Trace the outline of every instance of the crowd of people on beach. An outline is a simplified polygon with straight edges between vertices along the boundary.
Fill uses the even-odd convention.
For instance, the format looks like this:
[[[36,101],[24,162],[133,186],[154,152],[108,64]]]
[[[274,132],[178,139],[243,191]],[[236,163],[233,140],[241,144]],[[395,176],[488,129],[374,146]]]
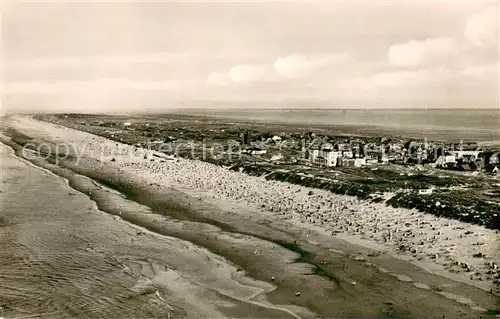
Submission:
[[[467,278],[475,281],[494,282],[500,274],[498,244],[499,235],[497,231],[455,220],[438,217],[413,210],[388,206],[383,203],[375,203],[349,196],[335,194],[324,190],[309,188],[293,184],[252,176],[220,166],[201,161],[167,156],[154,151],[123,144],[83,132],[75,131],[73,143],[80,145],[85,151],[85,155],[107,163],[129,173],[148,178],[151,182],[163,186],[194,190],[197,194],[204,193],[207,200],[221,200],[238,204],[268,214],[276,219],[285,220],[302,226],[319,228],[328,234],[357,242],[375,242],[392,254],[398,254],[406,258],[439,264],[450,272],[463,274]],[[63,132],[58,133],[67,140],[67,128],[63,128]]]
[[[333,235],[351,236],[363,240],[379,243],[394,253],[401,254],[411,259],[430,261],[441,265],[452,272],[466,274],[470,280],[493,281],[498,274],[498,258],[495,254],[498,235],[495,231],[479,226],[437,217],[412,210],[387,206],[383,203],[374,203],[348,196],[334,194],[327,191],[251,176],[203,161],[179,158],[168,158],[153,151],[130,146],[125,156],[117,156],[118,147],[123,154],[124,146],[100,137],[91,137],[100,140],[89,144],[88,149],[101,158],[113,159],[113,164],[131,173],[149,177],[157,183],[164,186],[180,187],[206,191],[206,196],[220,200],[233,201],[273,215],[278,219],[319,227]]]

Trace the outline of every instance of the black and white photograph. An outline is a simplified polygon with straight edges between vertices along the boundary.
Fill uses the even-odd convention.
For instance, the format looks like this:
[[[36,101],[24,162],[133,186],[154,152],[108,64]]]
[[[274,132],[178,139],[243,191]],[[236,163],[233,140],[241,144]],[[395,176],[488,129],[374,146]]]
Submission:
[[[225,319],[315,319],[492,319],[500,317],[500,1],[314,0],[0,0],[0,319]]]

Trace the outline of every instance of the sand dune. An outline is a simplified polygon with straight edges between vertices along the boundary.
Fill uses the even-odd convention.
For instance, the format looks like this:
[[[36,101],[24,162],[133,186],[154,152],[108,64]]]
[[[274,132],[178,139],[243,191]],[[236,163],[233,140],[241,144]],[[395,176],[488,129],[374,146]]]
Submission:
[[[328,192],[250,176],[200,161],[177,158],[173,160],[160,159],[151,151],[117,143],[104,138],[22,117],[12,119],[14,125],[22,130],[28,130],[48,139],[72,143],[77,146],[76,152],[114,166],[127,174],[136,175],[148,181],[152,187],[173,187],[185,191],[206,201],[212,201],[222,206],[231,207],[244,218],[251,218],[252,212],[267,215],[269,219],[324,233],[330,236],[347,240],[358,245],[385,252],[402,259],[409,260],[434,272],[487,290],[494,289],[492,282],[500,264],[499,243],[499,233],[482,227],[428,215],[412,210],[394,208]]]
[[[235,201],[274,215],[279,218],[307,225],[318,226],[336,236],[352,240],[359,244],[366,240],[381,244],[386,249],[408,259],[430,261],[474,281],[483,281],[476,284],[486,289],[484,282],[490,281],[493,277],[486,274],[490,270],[497,270],[500,264],[500,235],[496,231],[458,221],[440,218],[412,210],[390,207],[324,191],[276,181],[271,181],[228,170],[206,162],[179,158],[173,161],[165,161],[153,156],[155,152],[122,144],[83,132],[72,132],[70,139],[88,156],[107,162],[112,158],[117,161],[112,164],[132,173],[147,177],[153,184],[185,187],[206,191],[206,196],[218,199]],[[22,118],[22,127],[32,127],[68,142],[67,128],[59,127]],[[481,257],[473,257],[480,253]]]

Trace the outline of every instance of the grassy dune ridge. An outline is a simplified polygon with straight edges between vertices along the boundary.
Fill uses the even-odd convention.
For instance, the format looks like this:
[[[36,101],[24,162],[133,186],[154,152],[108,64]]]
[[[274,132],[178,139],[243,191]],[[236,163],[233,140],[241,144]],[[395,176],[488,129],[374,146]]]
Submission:
[[[500,207],[499,203],[479,198],[470,194],[467,189],[459,191],[438,190],[429,195],[421,196],[416,190],[426,188],[430,185],[449,187],[462,185],[463,181],[458,178],[448,178],[444,179],[423,175],[414,175],[408,181],[408,186],[411,192],[398,192],[384,203],[390,206],[410,209],[414,208],[422,212],[431,214],[440,217],[444,217],[484,226],[488,228],[500,230]],[[292,172],[277,171],[261,165],[252,165],[238,164],[231,167],[232,170],[240,170],[252,176],[265,176],[266,179],[282,181],[313,188],[328,190],[336,194],[355,196],[362,199],[378,202],[383,200],[379,197],[373,195],[384,191],[393,191],[401,189],[401,183],[406,180],[398,174],[391,174],[400,180],[380,180],[362,179],[347,181],[331,181],[317,176],[306,176]]]

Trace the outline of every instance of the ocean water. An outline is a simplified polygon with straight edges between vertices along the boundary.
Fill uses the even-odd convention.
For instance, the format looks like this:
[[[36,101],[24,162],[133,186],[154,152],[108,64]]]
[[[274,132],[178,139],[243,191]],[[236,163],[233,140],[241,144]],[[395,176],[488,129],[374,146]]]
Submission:
[[[176,113],[208,116],[221,119],[226,119],[261,122],[266,123],[299,124],[309,126],[326,126],[351,132],[371,134],[383,133],[418,138],[427,137],[431,139],[452,140],[470,140],[487,141],[500,139],[500,110],[492,109],[377,109],[368,110],[356,109],[227,109],[223,110],[217,109],[186,109],[176,111]]]
[[[187,241],[170,236],[161,236],[137,227],[127,220],[149,228],[158,222],[148,208],[126,199],[119,193],[99,186],[91,179],[81,176],[71,177],[71,184],[98,199],[99,206],[108,210],[110,214],[97,210],[96,202],[68,185],[66,180],[13,155],[13,150],[0,142],[0,162],[2,167],[0,195],[0,319],[24,318],[73,319],[116,318],[201,318],[244,317],[289,318],[289,312],[272,305],[257,304],[247,300],[271,286],[245,277],[233,277],[236,268],[225,259]],[[169,224],[180,233],[186,229],[184,224],[168,219]],[[119,208],[122,219],[111,214]],[[256,246],[250,243],[252,251]]]
[[[48,173],[13,156],[11,149],[0,143],[0,159],[2,164],[1,191],[0,195],[2,223],[0,225],[0,318],[49,318],[54,319],[79,318],[166,318],[167,305],[151,302],[151,296],[133,292],[138,279],[137,275],[125,272],[119,256],[137,256],[138,247],[130,243],[127,231],[131,228],[119,222],[110,225],[111,217],[95,210],[95,203],[70,188],[63,179]],[[155,250],[142,247],[145,254]],[[181,317],[173,311],[172,319]],[[139,256],[130,265],[143,258]]]

